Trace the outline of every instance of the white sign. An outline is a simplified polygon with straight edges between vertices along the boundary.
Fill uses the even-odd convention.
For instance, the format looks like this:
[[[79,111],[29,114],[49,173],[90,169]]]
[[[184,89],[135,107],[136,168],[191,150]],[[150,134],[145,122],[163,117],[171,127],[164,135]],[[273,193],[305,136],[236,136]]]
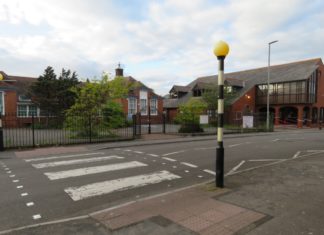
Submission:
[[[243,116],[243,128],[253,128],[253,116]]]
[[[200,115],[200,124],[208,124],[209,123],[208,120],[208,115]]]

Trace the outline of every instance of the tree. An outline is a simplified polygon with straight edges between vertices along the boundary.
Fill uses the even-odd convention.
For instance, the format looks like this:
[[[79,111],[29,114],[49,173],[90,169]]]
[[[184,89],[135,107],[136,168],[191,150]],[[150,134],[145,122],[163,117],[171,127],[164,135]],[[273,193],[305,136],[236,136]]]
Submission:
[[[33,102],[38,105],[43,113],[44,111],[47,117],[52,115],[56,116],[60,114],[74,104],[75,96],[74,92],[71,91],[71,88],[76,87],[79,83],[75,72],[71,73],[71,71],[63,68],[61,73],[58,79],[52,67],[48,66],[45,70],[43,75],[39,76],[37,80],[30,88],[29,94],[32,98]]]
[[[176,118],[176,121],[180,123],[181,125],[179,132],[200,132],[204,131],[200,128],[199,122],[200,114],[201,114],[206,110],[207,106],[207,104],[200,99],[195,98],[191,98],[186,104],[182,105],[179,106],[179,113]]]

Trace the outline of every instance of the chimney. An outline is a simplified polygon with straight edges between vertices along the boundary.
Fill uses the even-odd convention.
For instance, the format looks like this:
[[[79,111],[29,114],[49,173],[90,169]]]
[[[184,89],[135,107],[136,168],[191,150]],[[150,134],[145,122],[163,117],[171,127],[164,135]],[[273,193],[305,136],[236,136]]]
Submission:
[[[115,76],[118,77],[120,76],[123,77],[123,70],[120,65],[120,62],[118,65],[118,68],[115,69]]]

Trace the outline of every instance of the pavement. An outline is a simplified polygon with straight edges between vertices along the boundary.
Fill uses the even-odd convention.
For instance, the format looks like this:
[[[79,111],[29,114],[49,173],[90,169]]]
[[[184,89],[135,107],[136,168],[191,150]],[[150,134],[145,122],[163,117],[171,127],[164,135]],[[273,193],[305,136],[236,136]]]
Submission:
[[[324,194],[324,174],[322,170],[324,166],[324,152],[319,151],[309,154],[305,154],[289,160],[270,164],[264,167],[253,169],[228,176],[225,180],[225,189],[215,188],[213,182],[208,182],[129,202],[116,206],[81,216],[57,221],[53,221],[0,232],[0,234],[85,234],[131,234],[135,235],[150,234],[267,234],[324,234],[323,216]],[[50,153],[80,152],[98,149],[132,146],[139,146],[145,144],[164,144],[185,141],[199,141],[216,138],[215,136],[193,137],[184,137],[170,136],[162,141],[157,135],[152,139],[139,140],[131,142],[108,143],[95,145],[47,148],[25,151],[21,157],[28,156],[28,152],[33,156],[37,155],[41,156],[45,153]],[[242,135],[232,135],[224,138],[233,138],[242,137]],[[254,135],[264,135],[264,133],[255,133]]]

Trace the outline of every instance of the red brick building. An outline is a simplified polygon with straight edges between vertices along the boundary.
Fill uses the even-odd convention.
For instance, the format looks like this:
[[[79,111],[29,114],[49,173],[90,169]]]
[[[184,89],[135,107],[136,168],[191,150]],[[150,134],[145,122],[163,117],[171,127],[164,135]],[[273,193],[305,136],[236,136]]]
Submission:
[[[134,114],[140,114],[143,124],[147,121],[149,115],[151,123],[161,123],[161,118],[163,111],[163,98],[155,93],[152,89],[148,87],[141,82],[137,80],[130,76],[126,76],[124,77],[123,73],[123,69],[119,67],[116,70],[116,76],[121,76],[125,78],[128,82],[132,84],[132,85],[127,98],[117,100],[122,104],[124,112],[130,120]]]
[[[285,124],[293,124],[299,127],[306,126],[317,126],[324,121],[324,65],[320,58],[272,66],[270,68],[270,84],[269,88],[270,100],[270,112],[274,115],[274,125]],[[226,110],[228,121],[240,120],[245,112],[259,113],[260,112],[266,112],[267,98],[267,83],[268,67],[248,70],[225,74],[225,87],[237,93],[237,97],[232,101],[230,106]],[[186,86],[174,86],[170,91],[170,99],[164,99],[164,109],[167,113],[168,118],[172,119],[176,116],[179,105],[185,103],[192,97],[200,97],[203,92],[207,84],[217,86],[217,75],[198,78]]]

